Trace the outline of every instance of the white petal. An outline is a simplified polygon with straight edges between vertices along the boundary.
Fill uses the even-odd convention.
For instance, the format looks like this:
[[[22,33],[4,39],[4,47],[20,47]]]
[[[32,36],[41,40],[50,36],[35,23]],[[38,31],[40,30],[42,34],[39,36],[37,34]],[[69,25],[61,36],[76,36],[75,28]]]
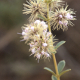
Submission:
[[[71,14],[67,13],[67,15],[65,17],[68,19],[73,19],[73,16]]]
[[[63,24],[63,22],[61,21],[59,21],[59,24]]]
[[[60,15],[58,16],[61,18],[64,16]]]
[[[27,33],[23,32],[22,31],[22,35],[25,35]]]
[[[47,45],[47,43],[43,43],[43,46],[46,47]]]
[[[29,28],[25,28],[25,32],[28,32]]]
[[[30,27],[32,28],[30,29],[34,31],[34,27]]]
[[[43,21],[41,21],[41,23],[43,26],[47,24]]]
[[[46,52],[45,51],[45,56],[48,57],[50,57],[50,55]]]
[[[44,49],[41,53],[43,56],[45,52],[44,53]]]
[[[42,54],[37,53],[36,57],[39,59],[40,59],[41,55]]]
[[[33,48],[32,51],[33,55],[35,52],[35,48]]]
[[[35,45],[30,44],[30,47],[33,47]]]
[[[40,20],[36,20],[34,23],[36,24],[40,24]]]

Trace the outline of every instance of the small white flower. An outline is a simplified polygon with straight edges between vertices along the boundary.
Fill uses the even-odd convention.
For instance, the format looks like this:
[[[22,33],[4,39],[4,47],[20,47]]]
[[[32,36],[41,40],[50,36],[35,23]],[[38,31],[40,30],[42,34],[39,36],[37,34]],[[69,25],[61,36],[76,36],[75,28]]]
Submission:
[[[44,29],[43,32],[43,34],[47,32],[47,29]]]
[[[42,26],[43,25],[45,25],[47,24],[43,21],[41,21]]]
[[[38,58],[36,59],[40,59],[41,55],[42,54],[37,53],[36,57]]]
[[[35,47],[38,43],[36,42],[34,43]]]
[[[33,55],[35,52],[35,48],[33,48],[32,51]]]
[[[39,51],[40,50],[40,46],[37,50]]]
[[[47,26],[46,23],[43,21],[41,21],[41,25],[45,28],[43,29],[48,28],[48,24]]]
[[[60,15],[58,16],[61,18],[64,16]]]
[[[24,36],[24,40],[27,40],[29,37],[28,36]]]
[[[45,56],[48,57],[50,57],[50,55],[46,52],[45,51]]]
[[[71,14],[67,13],[67,15],[65,17],[68,19],[73,19],[73,16]]]
[[[32,28],[30,29],[34,31],[34,27],[30,27]]]
[[[59,24],[63,24],[63,22],[61,21],[59,21]]]
[[[67,26],[68,25],[68,21],[64,21],[63,24],[63,25]]]
[[[26,27],[25,30],[25,32],[28,32],[29,28]]]
[[[30,44],[30,47],[33,47],[35,45]]]
[[[43,43],[43,46],[46,47],[47,45],[47,43]]]
[[[40,20],[36,20],[34,23],[36,24],[40,24]]]
[[[73,16],[71,14],[70,19],[73,19]]]
[[[43,56],[45,52],[44,53],[44,49],[41,53]]]
[[[23,35],[27,34],[23,31],[22,34]]]

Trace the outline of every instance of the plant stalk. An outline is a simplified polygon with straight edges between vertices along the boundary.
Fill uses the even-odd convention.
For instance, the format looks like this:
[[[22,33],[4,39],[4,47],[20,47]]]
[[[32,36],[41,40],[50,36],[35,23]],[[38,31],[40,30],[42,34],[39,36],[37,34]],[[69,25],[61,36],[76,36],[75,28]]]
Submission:
[[[53,60],[55,68],[57,80],[60,80],[60,77],[58,72],[57,63],[56,59],[55,54],[52,54],[53,58]],[[51,31],[50,21],[49,10],[49,3],[47,3],[47,20],[49,31],[50,33]],[[52,37],[51,35],[50,37]]]

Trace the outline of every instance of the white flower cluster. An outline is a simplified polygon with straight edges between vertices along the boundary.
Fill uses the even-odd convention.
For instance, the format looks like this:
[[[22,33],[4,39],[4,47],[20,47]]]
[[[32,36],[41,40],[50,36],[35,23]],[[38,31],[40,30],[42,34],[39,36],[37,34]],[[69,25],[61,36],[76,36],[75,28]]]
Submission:
[[[51,53],[50,53],[49,49],[52,48],[53,48],[53,51],[56,51],[54,50],[53,41],[51,45],[50,42],[51,41],[53,40],[50,38],[51,34],[51,32],[47,32],[47,27],[48,27],[44,21],[36,20],[33,24],[29,25],[24,25],[27,26],[22,28],[22,33],[23,41],[24,39],[27,43],[29,40],[30,51],[33,53],[31,55],[35,54],[34,55],[34,57],[38,58],[36,59],[45,58],[49,58]]]
[[[71,9],[67,10],[67,6],[68,7],[67,5],[64,9],[63,7],[59,9],[56,9],[56,10],[53,14],[51,21],[51,23],[53,26],[54,31],[55,29],[59,30],[60,28],[63,29],[63,32],[66,28],[67,30],[69,25],[73,26],[73,22],[72,24],[71,20],[77,20],[74,18],[76,17],[72,15],[75,14]]]
[[[68,20],[72,20],[73,19],[73,15],[72,15],[69,13],[65,13],[63,14],[59,14],[59,24],[61,24],[65,26],[69,25],[68,24]],[[64,17],[64,21],[63,19]]]

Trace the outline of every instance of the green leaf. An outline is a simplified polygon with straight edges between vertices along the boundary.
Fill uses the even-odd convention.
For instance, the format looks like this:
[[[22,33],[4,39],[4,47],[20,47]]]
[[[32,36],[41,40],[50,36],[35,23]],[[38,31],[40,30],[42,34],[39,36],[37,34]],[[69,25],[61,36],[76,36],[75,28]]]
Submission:
[[[39,14],[38,17],[43,20],[46,21],[47,20],[46,17],[43,16]]]
[[[71,71],[71,69],[68,69],[60,73],[60,77],[61,76],[67,72]]]
[[[59,62],[58,65],[58,69],[59,75],[65,66],[65,61],[63,60]]]
[[[56,50],[58,48],[65,43],[67,41],[61,41],[58,43],[57,44],[55,47]]]
[[[56,74],[50,69],[51,68],[46,67],[43,68],[48,71],[54,75]]]
[[[53,74],[51,78],[53,80],[57,80],[57,79]]]

